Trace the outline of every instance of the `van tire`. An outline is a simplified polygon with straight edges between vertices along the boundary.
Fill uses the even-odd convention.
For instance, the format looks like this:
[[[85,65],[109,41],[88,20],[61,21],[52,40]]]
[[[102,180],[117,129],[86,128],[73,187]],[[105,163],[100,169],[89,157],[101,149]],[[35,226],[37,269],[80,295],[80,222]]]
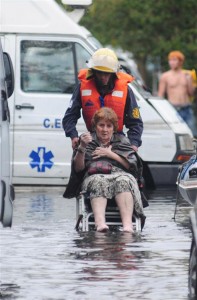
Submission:
[[[4,181],[2,179],[1,181],[1,199],[0,214],[0,221],[4,220],[3,219],[5,206],[5,201],[6,189],[6,185]]]

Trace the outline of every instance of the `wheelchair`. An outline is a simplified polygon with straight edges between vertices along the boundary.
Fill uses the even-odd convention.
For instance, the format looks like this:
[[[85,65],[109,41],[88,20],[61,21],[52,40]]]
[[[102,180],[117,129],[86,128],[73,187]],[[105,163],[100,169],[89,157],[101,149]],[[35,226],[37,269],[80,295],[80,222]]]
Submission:
[[[78,231],[84,231],[82,232],[93,230],[95,229],[95,225],[94,216],[91,205],[90,200],[87,194],[81,191],[81,186],[84,176],[84,170],[78,174],[71,168],[71,173],[68,184],[64,193],[63,197],[68,199],[75,198],[76,200],[76,222],[75,229]],[[120,215],[119,208],[117,207],[115,199],[107,199],[107,205],[105,213],[106,224],[107,224],[110,230],[118,231],[122,225],[122,221]],[[148,200],[144,192],[145,188],[144,180],[142,176],[142,164],[140,159],[138,157],[139,170],[136,175],[138,185],[142,200],[143,208],[149,206]],[[134,231],[139,232],[143,229],[145,223],[146,217],[143,215],[139,216],[134,212],[132,218],[132,220]]]
[[[85,193],[80,193],[78,197],[76,197],[76,224],[75,229],[78,231],[90,231],[95,229],[94,215],[92,211],[90,200]],[[118,231],[122,225],[122,223],[119,210],[116,204],[115,199],[108,199],[107,202],[106,212],[105,213],[106,223],[109,227],[109,230],[114,231]],[[137,217],[134,212],[132,219],[133,227],[135,232],[139,232],[143,229],[145,221],[145,217],[143,218]]]

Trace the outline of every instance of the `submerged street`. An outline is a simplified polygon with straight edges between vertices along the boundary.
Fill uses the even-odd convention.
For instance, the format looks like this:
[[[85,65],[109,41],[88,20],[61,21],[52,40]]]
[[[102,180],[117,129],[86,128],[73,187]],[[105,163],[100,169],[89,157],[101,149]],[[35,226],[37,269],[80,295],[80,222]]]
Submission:
[[[75,231],[75,201],[62,198],[64,187],[16,187],[16,198],[14,204],[14,212],[13,225],[11,229],[0,228],[1,270],[0,280],[1,284],[1,299],[37,300],[62,300],[66,299],[75,300],[141,299],[148,300],[177,300],[188,299],[188,265],[191,240],[191,233],[189,227],[189,215],[190,207],[184,203],[179,204],[177,209],[176,220],[173,220],[176,197],[176,188],[165,187],[149,192],[150,205],[145,211],[147,218],[143,232],[133,237],[127,233],[99,233],[93,232],[79,233]]]

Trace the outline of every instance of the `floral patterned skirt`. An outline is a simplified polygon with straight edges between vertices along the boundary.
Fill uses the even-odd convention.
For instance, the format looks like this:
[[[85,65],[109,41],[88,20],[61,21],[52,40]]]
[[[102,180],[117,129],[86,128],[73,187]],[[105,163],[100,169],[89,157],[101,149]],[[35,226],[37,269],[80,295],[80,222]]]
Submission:
[[[137,182],[133,175],[124,171],[117,167],[112,166],[112,174],[98,174],[92,175],[86,178],[83,183],[82,188],[83,192],[86,192],[89,196],[91,201],[92,198],[103,197],[109,199],[113,198],[118,194],[124,192],[131,192],[133,197],[134,203],[134,210],[136,214],[140,216],[144,215],[143,211],[143,207],[140,193]]]

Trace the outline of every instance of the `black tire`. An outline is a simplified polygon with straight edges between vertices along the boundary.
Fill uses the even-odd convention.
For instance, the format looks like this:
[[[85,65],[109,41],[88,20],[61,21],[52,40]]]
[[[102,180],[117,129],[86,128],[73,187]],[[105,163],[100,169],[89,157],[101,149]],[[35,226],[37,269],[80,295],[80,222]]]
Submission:
[[[0,198],[1,196],[0,202],[1,200],[0,207],[0,221],[2,222],[4,214],[5,206],[5,201],[6,189],[6,185],[4,181],[2,179],[0,183],[1,185],[1,193]]]
[[[189,274],[188,283],[189,293],[190,297],[196,297],[197,295],[197,248],[194,240],[192,240],[191,248],[190,252],[189,267]]]

